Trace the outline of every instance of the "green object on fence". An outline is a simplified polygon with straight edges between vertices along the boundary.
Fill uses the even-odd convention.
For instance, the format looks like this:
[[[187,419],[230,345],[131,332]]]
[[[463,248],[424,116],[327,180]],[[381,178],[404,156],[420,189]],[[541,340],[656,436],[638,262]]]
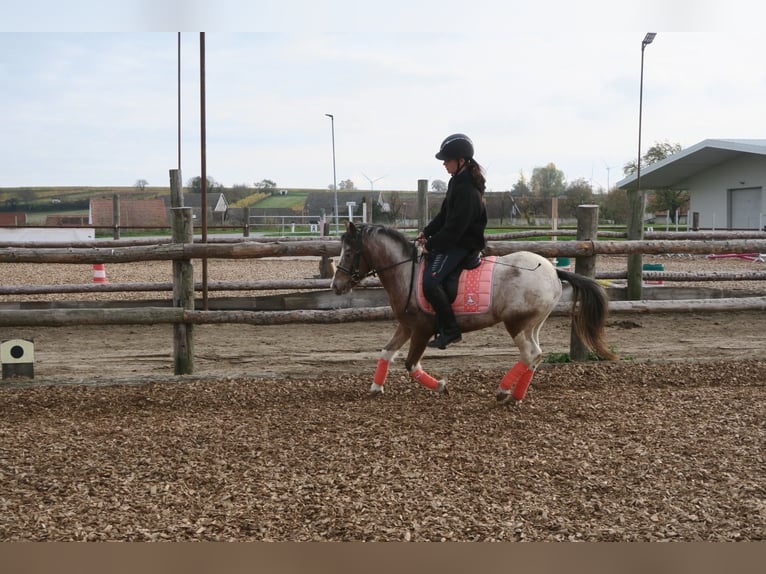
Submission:
[[[665,270],[664,264],[651,264],[647,263],[642,265],[642,271],[657,271],[661,272]],[[663,280],[646,280],[642,282],[645,285],[662,285],[664,284]]]
[[[557,260],[556,266],[559,267],[568,267],[572,264],[569,257],[558,257]]]

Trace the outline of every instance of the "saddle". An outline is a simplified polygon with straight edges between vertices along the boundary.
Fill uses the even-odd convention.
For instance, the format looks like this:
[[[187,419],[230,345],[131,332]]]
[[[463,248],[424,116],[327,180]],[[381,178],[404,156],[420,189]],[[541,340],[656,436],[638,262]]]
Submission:
[[[443,286],[456,315],[486,312],[490,308],[494,267],[497,257],[480,257],[477,253],[475,257],[469,257],[463,265],[445,279]],[[422,287],[422,278],[426,265],[421,265],[417,287],[417,300],[421,309],[430,314],[435,314],[434,310],[425,297]]]

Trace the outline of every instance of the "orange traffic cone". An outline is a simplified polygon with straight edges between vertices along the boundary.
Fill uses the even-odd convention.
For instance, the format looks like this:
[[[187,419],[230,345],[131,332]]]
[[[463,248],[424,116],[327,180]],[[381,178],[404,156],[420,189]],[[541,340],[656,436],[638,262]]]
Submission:
[[[93,264],[93,283],[108,283],[106,276],[105,264]]]

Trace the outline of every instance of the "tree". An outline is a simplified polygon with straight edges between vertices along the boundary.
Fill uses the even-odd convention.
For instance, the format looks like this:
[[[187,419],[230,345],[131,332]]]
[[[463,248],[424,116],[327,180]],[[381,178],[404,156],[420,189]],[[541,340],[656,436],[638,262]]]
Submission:
[[[647,206],[652,211],[668,211],[672,222],[676,223],[676,211],[682,207],[686,206],[689,201],[689,195],[687,190],[675,190],[667,189],[652,190],[651,198]],[[651,147],[647,151],[642,157],[642,168],[661,161],[682,150],[682,146],[678,143],[672,144],[666,141],[662,142],[657,142]],[[635,160],[625,163],[623,170],[626,176],[637,172],[637,165]]]
[[[679,152],[682,148],[679,143],[673,144],[666,141],[662,142],[657,142],[651,147],[647,151],[642,157],[641,165],[642,169],[645,167],[665,159],[674,154]],[[637,164],[635,160],[632,160],[623,165],[623,171],[626,176],[637,172]]]
[[[144,190],[148,184],[148,181],[144,179],[139,179],[135,181],[134,187],[140,191],[144,191]]]
[[[447,189],[447,184],[443,180],[437,179],[432,182],[431,187],[432,191],[439,193],[445,193]]]
[[[254,184],[254,188],[262,190],[275,189],[277,186],[276,182],[268,179],[264,179]]]
[[[520,172],[519,178],[512,188],[510,192],[518,197],[531,194],[531,190],[523,173],[524,172]]]
[[[390,193],[387,203],[389,209],[386,211],[380,214],[384,220],[386,220],[391,223],[397,222],[404,213],[405,204],[403,198],[399,192],[395,191]]]
[[[565,180],[564,173],[556,168],[555,164],[551,162],[544,167],[535,167],[530,182],[530,186],[534,194],[543,197],[548,198],[562,195],[565,190]]]
[[[342,190],[354,190],[356,189],[355,185],[353,181],[349,179],[348,179],[341,181],[339,184],[339,189]]]
[[[676,223],[676,214],[677,210],[688,205],[690,198],[687,190],[665,189],[655,190],[648,203],[649,210],[654,212],[661,211],[667,211],[669,215],[671,222]]]
[[[610,220],[617,224],[621,225],[627,223],[629,210],[627,195],[624,191],[614,188],[608,192],[601,202],[600,217],[605,220]]]
[[[202,187],[202,180],[201,176],[196,176],[188,181],[187,185],[191,193],[201,193]],[[207,191],[223,191],[223,185],[216,182],[211,176],[207,176]]]
[[[559,214],[563,217],[576,217],[577,206],[585,204],[593,204],[593,191],[591,183],[583,178],[579,178],[568,184],[565,190],[565,196],[564,201],[559,203]]]

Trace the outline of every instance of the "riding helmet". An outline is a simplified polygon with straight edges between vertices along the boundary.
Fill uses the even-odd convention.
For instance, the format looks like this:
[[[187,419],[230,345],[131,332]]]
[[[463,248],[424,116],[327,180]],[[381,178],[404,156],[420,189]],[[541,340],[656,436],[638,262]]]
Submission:
[[[441,144],[439,152],[434,156],[440,160],[459,159],[463,158],[470,159],[474,156],[474,148],[471,139],[463,133],[456,133],[445,138]]]

